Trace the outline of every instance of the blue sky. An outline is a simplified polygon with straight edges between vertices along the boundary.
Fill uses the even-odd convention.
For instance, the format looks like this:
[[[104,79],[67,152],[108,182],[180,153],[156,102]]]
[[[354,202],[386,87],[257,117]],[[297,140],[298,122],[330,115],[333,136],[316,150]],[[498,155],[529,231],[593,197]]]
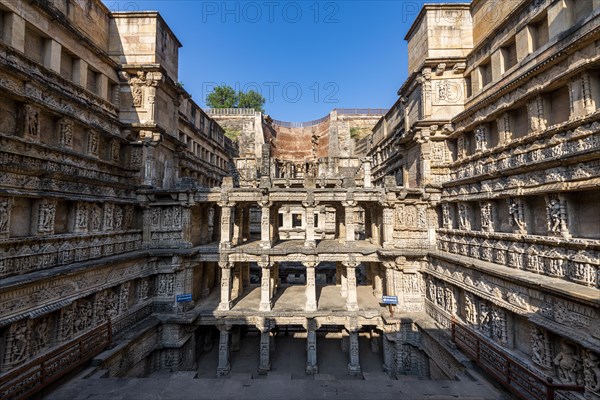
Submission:
[[[288,1],[284,0],[230,1],[175,0],[127,1],[103,0],[111,11],[158,10],[182,43],[179,62],[179,79],[202,107],[206,95],[214,85],[225,83],[237,89],[258,89],[266,99],[265,109],[273,118],[288,121],[306,121],[322,117],[334,108],[389,108],[397,99],[396,92],[407,76],[407,64],[405,35],[423,4],[422,0],[382,1]]]

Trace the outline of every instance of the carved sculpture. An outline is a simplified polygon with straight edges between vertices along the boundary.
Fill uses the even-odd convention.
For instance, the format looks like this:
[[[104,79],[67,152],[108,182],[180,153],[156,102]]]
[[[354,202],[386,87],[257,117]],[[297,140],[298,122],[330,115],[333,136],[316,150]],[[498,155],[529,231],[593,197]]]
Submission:
[[[581,359],[576,353],[574,345],[571,344],[564,340],[561,340],[561,349],[553,361],[557,368],[559,377],[564,383],[575,384],[583,384],[581,377],[582,368]]]

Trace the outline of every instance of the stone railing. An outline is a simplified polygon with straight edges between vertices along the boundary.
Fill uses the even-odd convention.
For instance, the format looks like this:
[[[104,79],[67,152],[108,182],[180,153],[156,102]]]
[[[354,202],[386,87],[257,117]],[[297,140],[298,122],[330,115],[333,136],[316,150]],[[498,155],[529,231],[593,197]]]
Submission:
[[[301,128],[314,126],[326,121],[330,120],[330,116],[329,114],[324,117],[315,120],[303,122],[291,122],[276,120],[272,120],[272,124],[277,126],[289,128]]]
[[[248,116],[254,116],[256,111],[252,108],[209,108],[204,110],[206,114],[211,116],[218,115],[222,115],[227,116],[231,115]]]
[[[438,233],[438,246],[439,250],[509,267],[529,271],[535,273],[563,279],[579,284],[592,287],[600,287],[600,252],[592,240],[576,239],[566,242],[562,239],[548,237],[528,236],[520,236],[502,233],[467,232],[454,230],[440,229]]]
[[[526,137],[506,146],[485,151],[456,162],[451,165],[454,169],[451,175],[451,181],[458,181],[486,175],[496,175],[501,171],[523,168],[527,166],[574,156],[600,150],[600,134],[598,134],[600,123],[595,122],[584,125],[573,131],[558,132],[554,129],[547,132],[553,134],[552,140],[548,140],[548,134],[541,135],[537,140],[530,142],[530,138]],[[527,142],[519,145],[515,143]]]
[[[82,262],[133,251],[141,249],[142,236],[140,231],[128,231],[119,233],[101,233],[82,236],[72,234],[64,235],[56,235],[49,237],[29,237],[17,240],[13,239],[0,241],[0,278],[48,269],[53,267],[70,264],[76,262]]]

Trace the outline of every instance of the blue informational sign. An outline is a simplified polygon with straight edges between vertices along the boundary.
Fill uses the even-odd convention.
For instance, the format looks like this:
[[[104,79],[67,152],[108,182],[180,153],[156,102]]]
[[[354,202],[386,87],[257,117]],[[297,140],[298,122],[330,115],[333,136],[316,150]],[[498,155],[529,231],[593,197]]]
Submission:
[[[383,296],[382,298],[382,302],[383,304],[396,305],[398,304],[398,297],[396,296]]]
[[[181,302],[187,302],[192,301],[192,294],[180,294],[176,296],[176,300],[178,303]]]

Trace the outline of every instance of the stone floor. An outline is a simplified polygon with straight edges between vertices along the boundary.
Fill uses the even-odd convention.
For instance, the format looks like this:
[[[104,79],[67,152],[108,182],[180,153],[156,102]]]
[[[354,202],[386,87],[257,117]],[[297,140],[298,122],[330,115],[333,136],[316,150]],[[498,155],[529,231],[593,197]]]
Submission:
[[[303,285],[282,285],[272,300],[272,312],[303,311],[306,303],[306,287]],[[329,285],[323,286],[317,285],[316,293],[318,308],[319,311],[346,311],[346,300],[340,294],[341,286]],[[231,312],[255,312],[259,310],[260,296],[260,285],[251,285],[244,288],[244,292],[239,298],[234,300]],[[379,314],[386,313],[387,309],[379,304],[381,300],[374,297],[370,286],[357,286],[357,295],[359,310],[364,311],[369,310]],[[209,297],[201,301],[200,305],[195,308],[200,311],[213,311],[217,309],[220,298],[220,293],[213,292]]]
[[[339,336],[332,334],[318,338],[318,356],[319,374],[312,376],[304,375],[305,355],[305,339],[302,334],[276,337],[276,350],[272,357],[272,369],[266,376],[257,374],[259,354],[259,336],[244,336],[239,351],[231,352],[231,372],[227,377],[215,378],[218,353],[217,345],[199,358],[197,371],[173,372],[157,372],[146,378],[130,378],[126,379],[108,378],[84,378],[73,379],[43,398],[51,400],[138,400],[171,399],[176,400],[199,399],[267,399],[424,399],[438,400],[453,399],[483,399],[496,400],[505,399],[504,395],[482,380],[450,381],[439,381],[421,380],[415,377],[404,376],[397,380],[389,378],[381,369],[382,360],[381,351],[373,353],[366,337],[360,337],[360,361],[363,377],[352,377],[346,374],[347,353],[342,352]]]

